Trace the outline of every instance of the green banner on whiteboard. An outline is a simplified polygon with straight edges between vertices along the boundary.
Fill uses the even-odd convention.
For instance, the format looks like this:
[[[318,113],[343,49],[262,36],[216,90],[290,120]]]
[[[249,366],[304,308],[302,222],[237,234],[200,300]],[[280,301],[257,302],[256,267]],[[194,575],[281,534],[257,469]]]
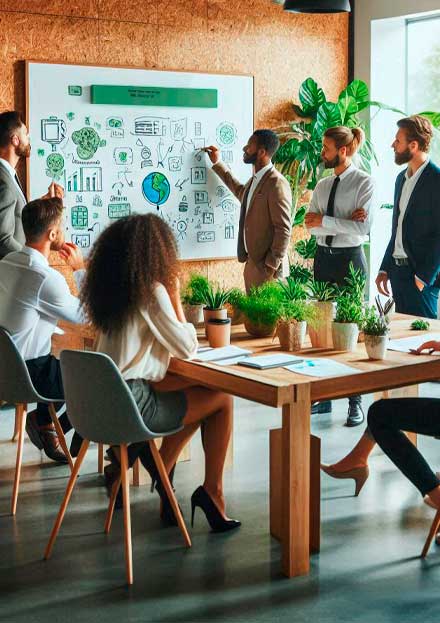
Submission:
[[[131,105],[129,106],[156,106],[177,107],[200,108],[217,108],[218,104],[218,91],[214,89],[173,88],[150,86],[130,86],[108,85],[91,85],[91,104]]]

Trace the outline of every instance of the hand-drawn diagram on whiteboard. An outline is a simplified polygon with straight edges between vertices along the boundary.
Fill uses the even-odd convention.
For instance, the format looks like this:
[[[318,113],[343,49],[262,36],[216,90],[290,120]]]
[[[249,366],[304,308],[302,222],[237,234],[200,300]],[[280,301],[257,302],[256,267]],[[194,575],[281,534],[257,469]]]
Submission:
[[[28,62],[28,96],[29,126],[34,147],[30,160],[30,196],[35,197],[44,194],[50,181],[54,180],[64,187],[67,210],[67,236],[87,253],[101,231],[113,221],[131,214],[153,212],[166,220],[176,236],[182,259],[197,259],[235,256],[240,205],[233,194],[213,171],[209,159],[203,150],[206,145],[217,144],[225,164],[229,164],[235,176],[245,182],[251,174],[251,168],[242,162],[242,150],[253,130],[253,82],[251,77],[167,72],[39,63]]]

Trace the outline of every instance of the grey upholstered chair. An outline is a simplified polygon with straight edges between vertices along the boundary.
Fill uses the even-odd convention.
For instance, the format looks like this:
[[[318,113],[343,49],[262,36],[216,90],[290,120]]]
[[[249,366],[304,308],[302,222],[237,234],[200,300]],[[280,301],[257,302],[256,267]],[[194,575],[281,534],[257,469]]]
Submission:
[[[63,401],[41,396],[34,387],[25,363],[8,332],[0,326],[0,397],[9,404],[15,405],[15,426],[18,432],[18,439],[15,474],[11,504],[11,514],[15,515],[16,511],[22,462],[26,417],[28,404],[38,402],[47,404],[62,448],[68,460],[71,469],[73,469],[73,461],[67,446],[66,440],[57,416],[54,403]]]
[[[121,478],[114,483],[104,528],[107,534],[110,530],[116,497],[119,487],[122,481],[125,540],[126,572],[128,585],[133,583],[131,532],[127,444],[145,441],[149,443],[154,460],[186,544],[190,548],[191,541],[161,457],[154,442],[154,438],[165,436],[153,433],[145,425],[131,392],[111,358],[101,353],[65,350],[60,356],[65,398],[70,420],[76,430],[84,439],[67,486],[65,494],[45,552],[45,559],[49,558],[77,479],[78,473],[88,448],[90,441],[119,447],[121,460]],[[172,434],[177,431],[171,431],[167,434]]]

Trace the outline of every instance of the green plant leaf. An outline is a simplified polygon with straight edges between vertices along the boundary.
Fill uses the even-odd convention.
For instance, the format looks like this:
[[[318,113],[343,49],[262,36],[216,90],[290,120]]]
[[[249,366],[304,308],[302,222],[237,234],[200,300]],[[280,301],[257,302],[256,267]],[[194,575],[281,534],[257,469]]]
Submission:
[[[326,102],[326,97],[324,92],[313,79],[309,77],[301,85],[299,93],[299,98],[303,108],[303,116],[315,116],[321,105]]]
[[[296,212],[293,222],[293,227],[301,225],[304,223],[305,216],[307,211],[307,207],[305,206],[301,206]]]
[[[297,159],[299,150],[300,140],[296,139],[290,139],[280,146],[273,158],[273,162],[276,164],[279,163],[290,162]]]
[[[369,100],[369,90],[367,85],[363,80],[355,79],[342,91],[339,97],[339,99],[347,97],[353,97],[357,103],[363,102]]]
[[[352,96],[348,95],[346,92],[343,97],[340,97],[338,101],[338,105],[340,113],[342,125],[346,125],[349,118],[357,114],[358,110],[358,104],[356,99]]]
[[[315,236],[311,236],[309,240],[301,240],[296,243],[295,249],[298,254],[305,259],[311,259],[315,256],[317,248],[317,242]]]
[[[340,126],[342,123],[341,115],[338,104],[330,102],[326,102],[321,105],[318,111],[314,131],[314,137],[322,138],[322,136],[327,129],[331,127]]]
[[[423,112],[417,114],[424,117],[428,119],[432,124],[435,128],[440,129],[440,112],[432,112],[427,111]]]
[[[394,205],[389,203],[385,203],[380,206],[380,210],[381,209],[393,210],[394,209]]]
[[[369,107],[376,107],[380,109],[381,110],[386,110],[398,113],[399,114],[406,115],[406,113],[405,112],[401,110],[387,105],[377,101],[365,101],[360,103],[359,102],[358,109],[359,112]]]

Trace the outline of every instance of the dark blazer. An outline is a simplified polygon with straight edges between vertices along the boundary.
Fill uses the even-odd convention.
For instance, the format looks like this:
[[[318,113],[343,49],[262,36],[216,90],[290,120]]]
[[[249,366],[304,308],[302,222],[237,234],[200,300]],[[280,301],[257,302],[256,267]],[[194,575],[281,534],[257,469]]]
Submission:
[[[20,251],[25,242],[25,238],[22,224],[21,215],[25,202],[22,195],[17,189],[15,184],[8,170],[0,163],[0,260],[9,253],[15,251]]]
[[[429,286],[438,285],[440,269],[440,168],[430,161],[416,183],[411,195],[402,224],[402,238],[403,246],[411,268],[418,277]],[[388,272],[393,265],[393,257],[399,212],[399,204],[405,177],[405,170],[397,176],[395,188],[392,228],[392,234],[381,264],[380,270]]]

